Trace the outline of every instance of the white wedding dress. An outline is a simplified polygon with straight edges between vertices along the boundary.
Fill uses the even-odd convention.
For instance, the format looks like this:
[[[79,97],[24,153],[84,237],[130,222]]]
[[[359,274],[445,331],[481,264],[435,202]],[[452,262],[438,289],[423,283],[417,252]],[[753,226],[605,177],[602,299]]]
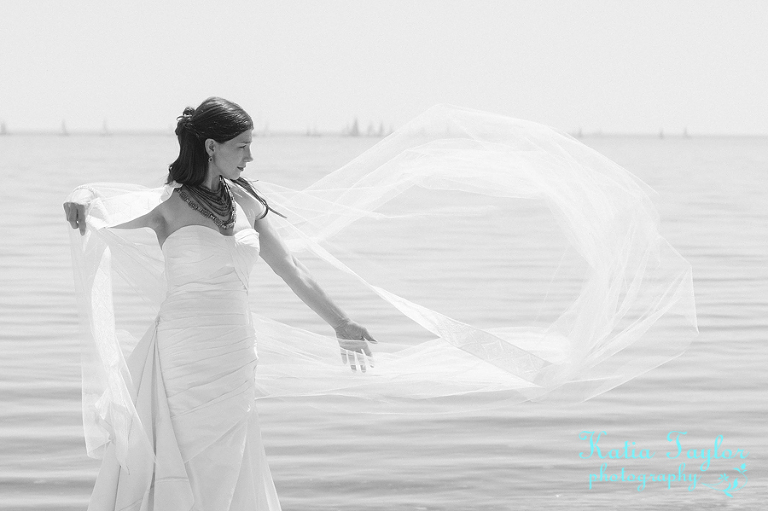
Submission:
[[[343,167],[301,191],[259,181],[259,190],[284,217],[269,215],[271,224],[292,252],[315,259],[331,282],[342,282],[361,310],[378,310],[372,332],[395,324],[388,340],[376,346],[376,367],[363,375],[340,364],[337,339],[308,332],[247,311],[248,274],[258,255],[258,235],[249,227],[228,238],[204,226],[187,226],[173,233],[159,251],[155,237],[147,229],[123,230],[109,228],[146,214],[171,195],[175,184],[157,188],[101,182],[78,187],[67,200],[88,204],[85,234],[70,230],[76,293],[82,324],[83,420],[87,453],[105,459],[90,510],[279,510],[279,506],[259,436],[254,398],[303,399],[324,408],[389,413],[449,413],[487,406],[508,407],[527,400],[575,403],[599,395],[681,354],[697,331],[691,266],[661,235],[650,188],[626,170],[572,138],[536,123],[439,104],[404,126]],[[112,275],[119,275],[159,316],[125,363],[123,354],[136,340],[118,327],[112,292]],[[478,282],[493,283],[484,299],[496,296],[510,304],[509,313],[487,324],[462,319],[473,305],[461,292],[445,295],[456,274],[478,276]],[[263,213],[261,204],[234,184],[232,189],[250,225]],[[463,263],[458,269],[448,270],[445,246]],[[259,371],[255,382],[254,340],[258,339]],[[531,303],[524,315],[515,309]],[[419,337],[407,333],[417,324]],[[408,243],[391,242],[410,235]]]
[[[88,511],[134,510],[139,511],[190,510],[271,511],[280,509],[261,439],[254,399],[254,374],[257,364],[254,329],[247,301],[249,274],[259,254],[259,235],[249,227],[226,237],[206,226],[190,225],[173,232],[162,246],[168,290],[155,323],[136,347],[128,361],[136,409],[147,437],[151,439],[155,460],[143,449],[130,449],[127,461],[130,471],[121,468],[115,456],[113,444],[109,444]]]

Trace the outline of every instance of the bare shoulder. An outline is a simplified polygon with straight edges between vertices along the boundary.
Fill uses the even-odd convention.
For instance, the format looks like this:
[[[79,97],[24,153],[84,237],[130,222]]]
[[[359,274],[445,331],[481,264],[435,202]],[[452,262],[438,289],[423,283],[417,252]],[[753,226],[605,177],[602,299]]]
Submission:
[[[198,218],[183,199],[179,195],[178,189],[175,189],[169,198],[156,207],[154,220],[155,224],[154,228],[158,235],[158,239],[163,240],[174,231],[181,227],[195,222]]]
[[[169,198],[159,204],[153,211],[157,215],[158,219],[162,218],[166,222],[170,222],[174,217],[178,216],[179,212],[184,204],[183,200],[179,197],[178,189],[174,189]]]

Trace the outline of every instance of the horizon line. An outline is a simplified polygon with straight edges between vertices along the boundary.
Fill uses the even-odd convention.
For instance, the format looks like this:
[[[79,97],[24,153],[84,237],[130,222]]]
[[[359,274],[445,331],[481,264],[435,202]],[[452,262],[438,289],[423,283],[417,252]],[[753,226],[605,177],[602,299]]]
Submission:
[[[768,133],[724,133],[708,132],[702,133],[682,131],[668,132],[661,130],[657,132],[634,131],[605,131],[599,130],[591,131],[573,130],[569,131],[557,130],[562,133],[577,138],[626,137],[659,138],[657,139],[672,138],[767,138]],[[121,136],[164,136],[175,137],[175,133],[171,130],[151,129],[140,129],[110,130],[106,132],[101,130],[90,129],[61,131],[48,129],[26,129],[10,131],[6,129],[0,133],[0,137],[27,136],[96,136],[100,137]],[[314,131],[310,132],[299,130],[271,130],[266,133],[254,131],[255,138],[286,137],[304,137],[308,138],[331,137],[358,138],[384,138],[394,132],[389,132],[385,134],[375,133],[368,134],[361,132],[357,134],[351,134],[340,131]]]

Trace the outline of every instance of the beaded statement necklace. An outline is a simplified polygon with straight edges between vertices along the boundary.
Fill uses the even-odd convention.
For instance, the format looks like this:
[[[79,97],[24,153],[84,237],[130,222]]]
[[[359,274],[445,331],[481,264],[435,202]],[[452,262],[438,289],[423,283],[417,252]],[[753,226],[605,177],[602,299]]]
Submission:
[[[211,219],[221,230],[228,230],[234,227],[236,219],[236,210],[233,195],[226,181],[220,177],[220,185],[217,191],[213,191],[202,185],[192,186],[185,184],[179,189],[179,195],[193,210],[197,211],[205,217]]]

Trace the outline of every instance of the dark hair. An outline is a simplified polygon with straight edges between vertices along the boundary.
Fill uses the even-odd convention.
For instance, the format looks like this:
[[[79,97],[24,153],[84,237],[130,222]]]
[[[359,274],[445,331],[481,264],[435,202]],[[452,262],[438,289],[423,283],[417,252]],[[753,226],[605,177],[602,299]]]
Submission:
[[[178,158],[169,167],[168,183],[175,181],[179,183],[194,186],[201,184],[205,177],[208,167],[208,155],[205,148],[205,140],[212,139],[219,143],[223,143],[236,137],[246,131],[254,129],[251,117],[237,104],[218,97],[210,97],[201,103],[196,109],[189,107],[185,108],[182,115],[177,118],[177,126],[175,131],[180,147]]]
[[[205,148],[205,140],[212,139],[219,143],[223,143],[236,137],[242,133],[253,129],[253,122],[250,116],[236,103],[217,97],[210,97],[201,103],[197,108],[187,107],[177,119],[176,135],[180,146],[178,158],[170,165],[167,183],[174,181],[191,186],[198,186],[204,181],[208,167],[209,157]],[[265,213],[270,210],[266,200],[259,196],[250,183],[242,177],[234,181],[263,204],[266,209]]]

